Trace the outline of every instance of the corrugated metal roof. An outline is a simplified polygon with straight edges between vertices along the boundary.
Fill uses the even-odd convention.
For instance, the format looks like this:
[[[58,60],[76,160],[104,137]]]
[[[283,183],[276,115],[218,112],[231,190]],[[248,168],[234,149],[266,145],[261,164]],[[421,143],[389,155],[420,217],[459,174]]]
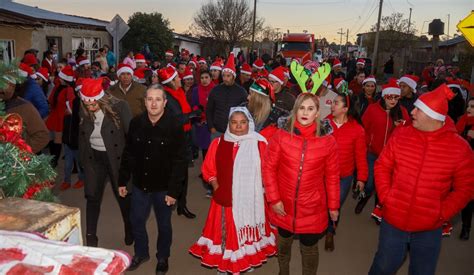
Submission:
[[[462,36],[457,36],[453,38],[448,40],[442,41],[439,42],[438,47],[446,47],[455,45],[466,41],[466,39]],[[425,42],[427,43],[419,48],[426,48],[424,49],[432,48],[432,46],[431,42]]]
[[[56,12],[50,11],[13,2],[10,0],[0,0],[0,8],[6,11],[23,15],[29,17],[34,18],[40,21],[44,20],[47,21],[58,21],[68,23],[86,25],[94,26],[99,27],[105,27],[108,23],[107,21],[99,20],[98,19],[69,15]]]

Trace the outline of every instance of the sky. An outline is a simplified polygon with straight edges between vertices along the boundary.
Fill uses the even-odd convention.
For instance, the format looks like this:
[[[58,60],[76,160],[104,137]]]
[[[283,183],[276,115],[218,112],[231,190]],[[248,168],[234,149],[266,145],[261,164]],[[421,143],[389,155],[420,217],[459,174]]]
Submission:
[[[344,33],[349,29],[349,41],[354,42],[356,38],[356,34],[368,31],[377,20],[379,0],[257,0],[257,16],[264,18],[266,26],[270,26],[281,32],[302,32],[306,30],[310,33],[314,33],[317,38],[325,37],[329,42],[339,43],[340,37],[339,33],[341,28]],[[137,0],[129,1],[115,0],[14,0],[17,2],[53,11],[76,15],[96,18],[109,21],[118,13],[126,22],[128,17],[135,12],[159,12],[170,21],[171,28],[177,33],[186,32],[193,23],[193,17],[202,5],[214,0]],[[429,21],[438,18],[445,22],[445,33],[448,34],[448,13],[450,18],[449,23],[449,36],[457,33],[456,24],[474,10],[474,0],[384,0],[382,16],[387,16],[394,12],[401,12],[408,19],[410,6],[412,10],[412,21],[418,31],[416,35],[427,34]],[[242,0],[248,2],[253,8],[253,0]],[[346,38],[345,33],[343,37],[343,44]]]

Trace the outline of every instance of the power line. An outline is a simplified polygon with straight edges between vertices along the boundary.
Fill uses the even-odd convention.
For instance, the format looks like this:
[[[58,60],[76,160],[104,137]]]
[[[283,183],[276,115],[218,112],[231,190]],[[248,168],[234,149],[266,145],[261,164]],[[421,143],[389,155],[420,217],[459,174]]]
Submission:
[[[351,38],[354,38],[358,33],[365,25],[371,17],[376,9],[378,5],[375,5],[371,12],[362,25],[355,31],[353,35],[351,35]],[[375,0],[374,2],[376,3]]]
[[[320,24],[306,25],[277,25],[280,27],[290,27],[294,28],[305,27],[315,27],[329,25],[337,24],[338,23],[350,21],[354,19],[356,17],[352,17],[352,18],[336,21],[331,22],[327,23]]]
[[[303,6],[303,5],[310,6],[319,5],[338,4],[343,4],[344,2],[345,1],[341,1],[333,2],[335,1],[327,2],[322,2],[318,1],[312,2],[291,2],[293,1],[288,2],[284,2],[266,1],[262,1],[258,3],[264,4],[279,5],[292,6],[296,5]]]

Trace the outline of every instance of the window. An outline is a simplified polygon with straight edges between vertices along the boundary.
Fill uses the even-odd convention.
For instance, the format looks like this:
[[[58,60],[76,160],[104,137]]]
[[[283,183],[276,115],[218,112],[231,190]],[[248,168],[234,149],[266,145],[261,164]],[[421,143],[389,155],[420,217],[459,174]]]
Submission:
[[[0,40],[0,61],[2,61],[6,63],[10,62],[14,57],[15,59],[15,45],[14,40]]]
[[[311,43],[307,42],[283,42],[281,49],[283,51],[310,51],[311,49]]]
[[[92,63],[95,59],[95,55],[99,52],[98,51],[101,46],[101,42],[100,38],[94,37],[73,37],[72,40],[72,46],[73,54],[74,56],[77,50],[77,49],[81,48],[85,50],[86,54],[91,61]]]
[[[53,58],[57,61],[58,61],[63,57],[62,46],[62,38],[60,37],[46,37],[47,45],[47,49],[53,51]]]

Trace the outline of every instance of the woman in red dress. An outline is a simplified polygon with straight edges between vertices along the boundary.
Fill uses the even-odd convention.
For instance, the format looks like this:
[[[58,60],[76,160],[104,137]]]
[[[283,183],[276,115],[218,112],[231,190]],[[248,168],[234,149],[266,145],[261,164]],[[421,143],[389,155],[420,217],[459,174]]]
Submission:
[[[230,110],[229,124],[224,135],[212,141],[202,167],[203,178],[212,185],[214,192],[206,223],[202,235],[188,251],[193,255],[200,258],[203,265],[210,267],[217,267],[219,273],[229,273],[237,274],[263,264],[268,257],[276,253],[276,245],[275,236],[270,228],[265,212],[264,194],[261,171],[261,156],[264,151],[266,144],[265,138],[254,131],[254,125],[252,117],[246,107],[235,107]]]

